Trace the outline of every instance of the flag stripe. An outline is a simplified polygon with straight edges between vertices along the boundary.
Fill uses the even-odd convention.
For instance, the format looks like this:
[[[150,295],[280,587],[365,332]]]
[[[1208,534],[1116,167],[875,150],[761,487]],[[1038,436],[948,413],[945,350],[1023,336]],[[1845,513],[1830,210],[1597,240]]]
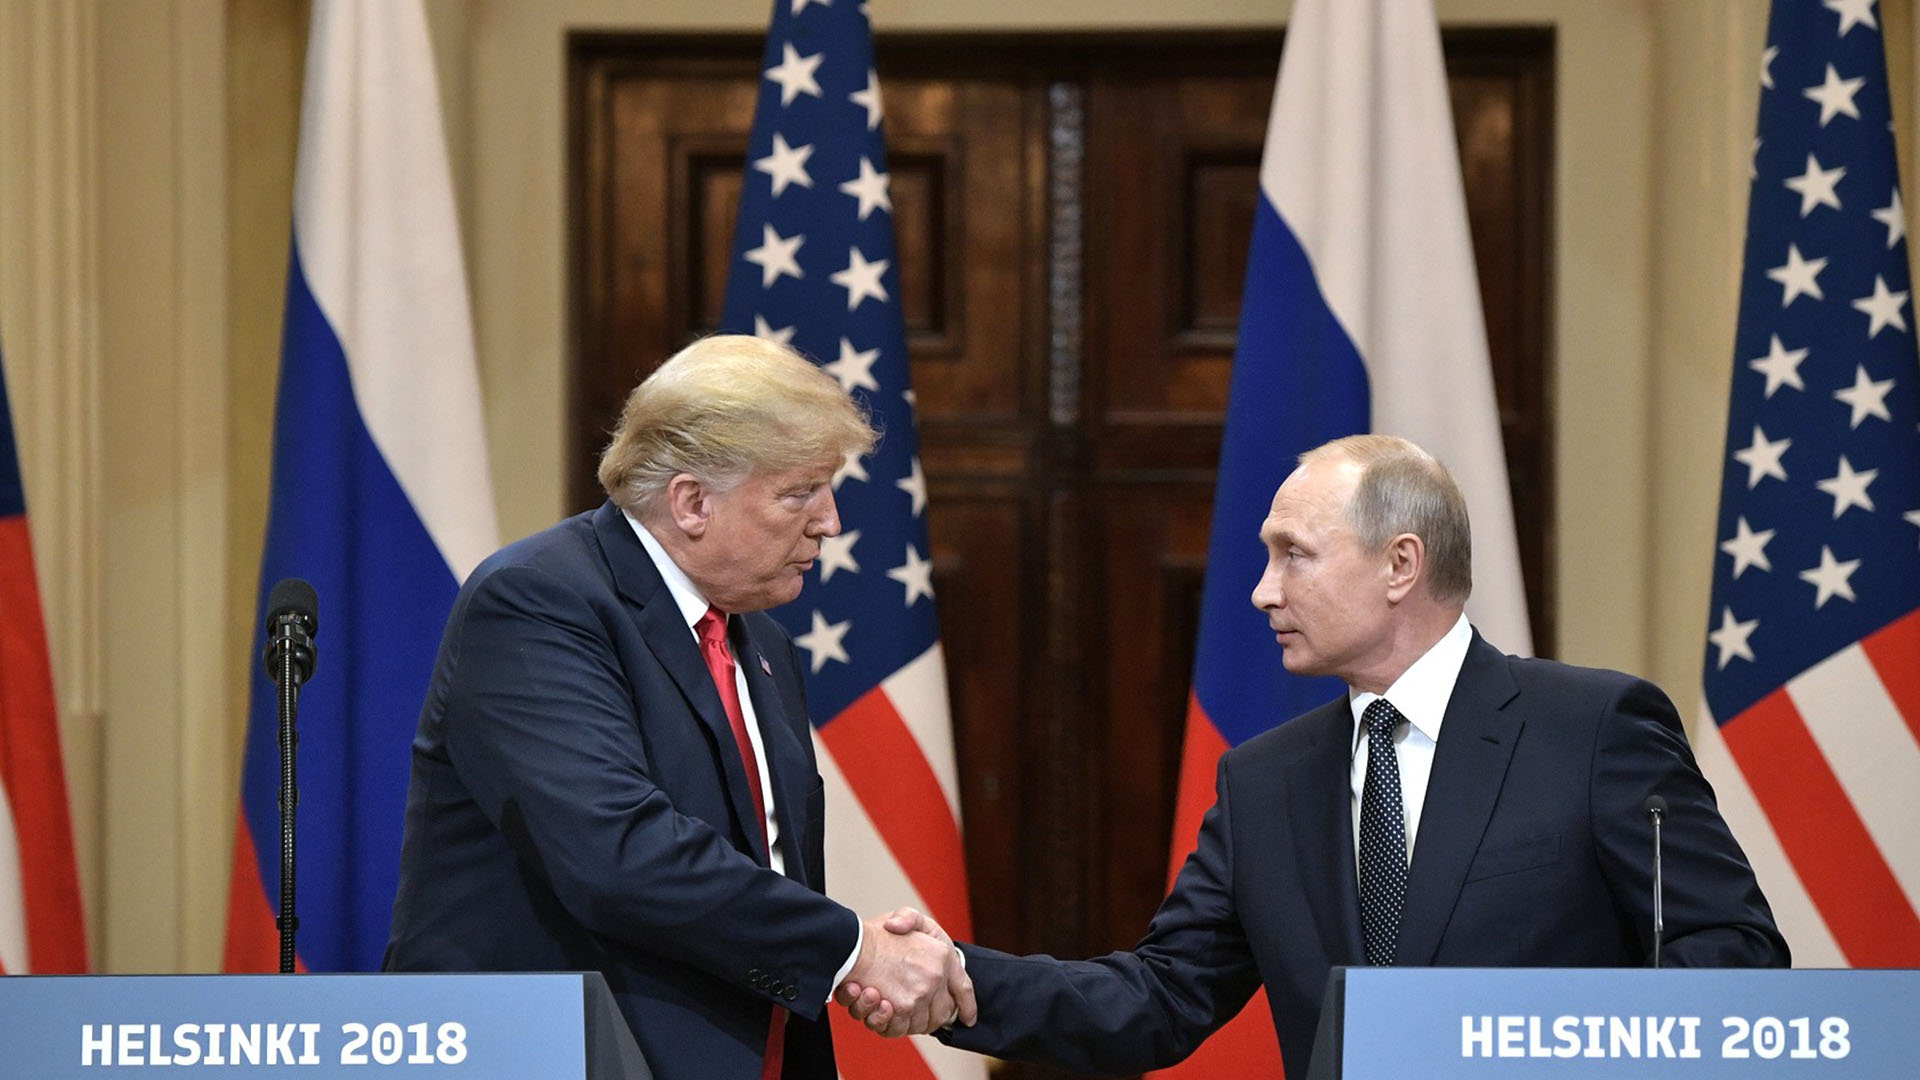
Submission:
[[[830,1007],[829,1014],[838,1068],[843,1077],[866,1076],[903,1080],[935,1080],[935,1073],[922,1054],[917,1040],[883,1038],[869,1031],[843,1009]]]
[[[1713,721],[1702,701],[1701,712],[1707,718],[1689,733],[1702,774],[1712,777],[1716,803],[1733,834],[1746,855],[1779,926],[1795,928],[1789,939],[1794,966],[1806,968],[1834,968],[1847,966],[1843,952],[1833,938],[1746,779],[1733,760],[1723,738],[1721,726]]]
[[[1219,758],[1230,747],[1190,691],[1172,831],[1172,841],[1177,857],[1169,861],[1167,888],[1170,892],[1188,854],[1196,848],[1200,828],[1206,812],[1214,802],[1215,770]]]
[[[956,824],[960,818],[959,788],[947,694],[943,648],[937,643],[881,682],[881,686],[918,748],[919,755],[932,771],[948,804],[948,809]]]
[[[0,795],[11,821],[0,821],[0,842],[12,850],[0,856],[0,908],[18,904],[18,916],[0,915],[0,934],[11,936],[17,921],[18,943],[0,942],[0,962],[16,974],[84,973],[88,967],[83,914],[51,672],[27,518],[17,515],[0,519]],[[13,455],[10,445],[0,456],[0,471],[12,471]],[[0,394],[0,413],[8,409],[4,395]]]
[[[964,862],[955,860],[951,854],[962,849],[959,833],[939,783],[883,689],[877,687],[820,729],[822,739],[890,851],[906,872],[917,893],[936,911],[951,913],[943,924],[957,938],[971,937],[970,916],[967,911]]]
[[[1827,925],[1850,963],[1901,966],[1920,964],[1920,923],[1785,691],[1775,691],[1721,729],[1731,755],[1739,765]]]
[[[1904,842],[1914,828],[1920,805],[1920,749],[1881,684],[1872,664],[1858,647],[1847,647],[1788,683],[1788,694],[1871,838],[1907,898],[1909,909],[1920,895],[1920,846]]]
[[[1899,619],[1864,639],[1862,646],[1899,714],[1915,740],[1920,743],[1920,664],[1914,661],[1920,654],[1920,610]],[[1920,801],[1915,801],[1910,806],[1920,806]]]

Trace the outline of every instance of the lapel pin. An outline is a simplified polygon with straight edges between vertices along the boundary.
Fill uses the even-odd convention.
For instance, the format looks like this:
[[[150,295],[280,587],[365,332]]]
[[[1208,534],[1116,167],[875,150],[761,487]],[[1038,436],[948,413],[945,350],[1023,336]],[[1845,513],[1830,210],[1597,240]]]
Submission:
[[[764,655],[759,655],[759,665],[763,671],[768,677],[772,676],[771,666]]]

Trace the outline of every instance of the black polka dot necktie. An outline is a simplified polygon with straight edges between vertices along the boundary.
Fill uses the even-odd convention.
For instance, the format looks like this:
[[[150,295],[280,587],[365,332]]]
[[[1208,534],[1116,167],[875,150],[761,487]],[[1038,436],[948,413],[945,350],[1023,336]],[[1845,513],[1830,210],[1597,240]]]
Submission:
[[[1392,735],[1405,718],[1383,697],[1370,703],[1362,716],[1368,732],[1368,760],[1361,807],[1359,861],[1359,892],[1366,961],[1373,966],[1391,965],[1407,889],[1408,865],[1401,783]]]

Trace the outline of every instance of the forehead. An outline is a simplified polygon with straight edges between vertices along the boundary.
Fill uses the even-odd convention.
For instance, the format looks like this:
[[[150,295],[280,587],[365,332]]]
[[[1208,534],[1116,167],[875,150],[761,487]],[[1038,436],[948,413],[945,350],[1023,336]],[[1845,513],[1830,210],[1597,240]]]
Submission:
[[[1298,467],[1277,490],[1261,530],[1262,537],[1269,540],[1280,535],[1295,536],[1345,528],[1344,510],[1360,478],[1362,467],[1357,463],[1343,459],[1313,461]]]

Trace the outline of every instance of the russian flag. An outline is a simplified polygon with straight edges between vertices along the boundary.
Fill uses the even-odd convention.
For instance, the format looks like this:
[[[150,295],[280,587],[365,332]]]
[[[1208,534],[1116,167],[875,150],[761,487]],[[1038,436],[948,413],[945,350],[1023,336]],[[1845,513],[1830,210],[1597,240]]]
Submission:
[[[297,898],[299,960],[309,970],[377,971],[387,935],[396,884],[410,744],[447,613],[463,578],[497,543],[470,316],[432,52],[420,0],[317,0],[312,11],[302,114],[281,373],[276,410],[271,502],[261,577],[259,620],[271,584],[291,575],[312,581],[320,597],[317,670],[300,699]],[[276,693],[263,667],[255,666],[225,958],[228,971],[272,971],[278,967],[279,837]]]
[[[1195,671],[1182,764],[1168,884],[1195,845],[1202,816],[1213,800],[1214,765],[1224,751],[1343,692],[1339,681],[1288,676],[1263,616],[1248,600],[1266,559],[1257,534],[1276,490],[1303,451],[1333,438],[1370,430],[1403,436],[1422,445],[1449,466],[1467,497],[1473,524],[1474,589],[1468,614],[1489,639],[1510,652],[1531,650],[1508,483],[1438,31],[1430,0],[1300,0],[1290,19],[1264,151],[1216,494]],[[1159,1075],[1171,1077],[1279,1076],[1282,1064],[1263,995],[1186,1062]]]
[[[84,973],[88,967],[84,919],[71,828],[49,654],[45,636],[22,485],[4,377],[0,374],[0,974]]]

